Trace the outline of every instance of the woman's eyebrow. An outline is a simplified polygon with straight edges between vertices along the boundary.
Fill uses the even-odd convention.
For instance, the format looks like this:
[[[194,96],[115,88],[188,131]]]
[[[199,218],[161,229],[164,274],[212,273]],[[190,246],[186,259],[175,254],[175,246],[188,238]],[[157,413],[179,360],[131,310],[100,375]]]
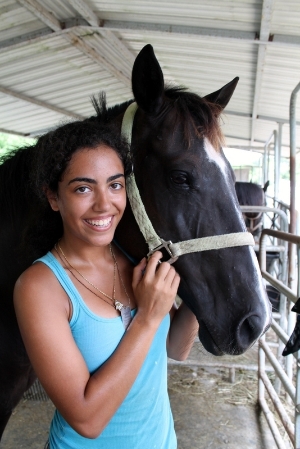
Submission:
[[[79,182],[86,182],[92,184],[97,184],[96,180],[91,178],[83,177],[76,177],[72,179],[68,182],[68,185],[72,184],[70,183]]]
[[[107,177],[107,182],[110,182],[120,177],[121,177],[125,178],[124,174],[120,173],[115,175],[114,175],[108,178]]]
[[[86,177],[75,177],[68,182],[68,186],[69,185],[75,182],[84,182],[92,184],[97,184],[97,182],[95,179]],[[111,177],[107,178],[107,182],[110,182],[121,177],[125,178],[124,174],[120,173],[118,173],[118,174],[110,176]]]

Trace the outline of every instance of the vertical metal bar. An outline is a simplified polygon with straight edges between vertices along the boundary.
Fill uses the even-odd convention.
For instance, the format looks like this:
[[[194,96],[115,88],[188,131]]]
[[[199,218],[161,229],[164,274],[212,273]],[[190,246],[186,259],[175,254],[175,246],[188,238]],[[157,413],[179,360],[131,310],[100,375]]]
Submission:
[[[269,145],[273,138],[274,134],[272,133],[265,143],[264,148],[264,159],[263,163],[264,169],[264,185],[269,179]]]
[[[296,229],[295,203],[295,198],[296,176],[296,164],[295,166],[296,158],[296,104],[297,94],[300,88],[300,81],[293,91],[290,98],[290,181],[291,185],[290,190],[290,229],[289,233],[295,233]]]
[[[297,354],[297,362],[296,383],[296,396],[295,417],[295,448],[299,448],[300,446],[300,409],[299,411],[300,405],[300,371],[299,367],[300,359],[300,351],[298,351]]]
[[[264,146],[264,150],[263,165],[263,184],[265,184],[267,182],[268,178],[268,174],[267,159],[267,150],[268,148],[267,141]]]
[[[264,351],[261,346],[262,345],[259,345],[258,356],[258,402],[261,404],[265,399],[265,386],[262,380],[262,375],[260,374],[265,372],[265,355]],[[264,335],[259,339],[265,341],[265,335]]]
[[[300,446],[300,351],[298,351],[297,354],[297,359],[296,382],[296,396],[295,417],[295,448],[299,448]],[[297,258],[298,272],[297,295],[299,299],[300,293],[300,248],[298,244],[297,247]]]
[[[280,174],[279,161],[278,142],[278,134],[276,130],[273,131],[274,139],[274,194],[275,200],[278,200],[279,188],[279,180]]]
[[[278,182],[278,190],[280,193],[280,182],[281,164],[282,146],[282,135],[283,123],[278,123],[278,137],[277,142],[278,160],[278,171],[279,175]]]
[[[296,104],[297,94],[300,88],[300,81],[293,91],[290,98],[290,227],[289,232],[295,235],[296,229],[296,219],[295,200],[296,178]],[[295,263],[295,245],[289,243],[289,286],[293,289],[295,281],[294,279]]]

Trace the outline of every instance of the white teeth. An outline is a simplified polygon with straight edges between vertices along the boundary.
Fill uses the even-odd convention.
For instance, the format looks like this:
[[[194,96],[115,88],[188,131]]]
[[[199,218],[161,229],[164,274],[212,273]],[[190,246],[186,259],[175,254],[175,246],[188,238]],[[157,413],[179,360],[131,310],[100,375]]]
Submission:
[[[88,223],[94,226],[104,227],[108,225],[109,225],[110,221],[111,223],[112,217],[109,217],[111,218],[100,220],[90,220],[92,221],[87,220]]]

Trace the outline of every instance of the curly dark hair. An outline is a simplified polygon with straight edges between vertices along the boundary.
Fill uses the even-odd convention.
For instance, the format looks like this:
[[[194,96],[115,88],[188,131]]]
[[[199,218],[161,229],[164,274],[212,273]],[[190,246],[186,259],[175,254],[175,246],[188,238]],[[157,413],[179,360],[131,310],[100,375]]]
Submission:
[[[52,192],[57,192],[58,184],[74,153],[81,149],[92,149],[102,145],[108,146],[114,150],[124,165],[125,176],[129,174],[131,170],[131,164],[128,158],[128,145],[121,136],[119,131],[111,124],[103,124],[88,120],[83,121],[77,121],[66,124],[40,137],[37,142],[35,148],[35,160],[32,168],[31,177],[31,184],[37,195],[42,199],[46,199],[45,192],[49,188]]]
[[[131,172],[131,163],[128,157],[128,144],[121,136],[115,125],[95,120],[88,119],[83,121],[75,121],[61,126],[40,137],[34,147],[30,178],[30,184],[33,195],[32,199],[35,203],[32,208],[35,212],[31,214],[25,230],[24,239],[26,246],[30,245],[31,251],[39,257],[50,250],[63,233],[63,226],[60,214],[52,210],[46,196],[46,192],[49,188],[53,193],[58,191],[58,184],[74,153],[81,149],[93,149],[100,145],[104,145],[113,149],[123,163],[125,176]]]

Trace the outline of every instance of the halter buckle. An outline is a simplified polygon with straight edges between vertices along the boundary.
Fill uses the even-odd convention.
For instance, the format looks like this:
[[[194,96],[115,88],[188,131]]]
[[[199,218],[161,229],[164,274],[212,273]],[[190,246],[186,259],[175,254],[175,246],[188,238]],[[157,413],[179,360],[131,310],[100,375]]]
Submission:
[[[157,251],[163,249],[165,249],[167,253],[168,256],[170,256],[170,258],[166,260],[164,258],[163,261],[169,262],[167,263],[172,264],[177,261],[178,257],[179,256],[174,256],[171,250],[170,245],[172,245],[172,241],[166,241],[161,238],[160,237],[161,245],[158,246],[150,250],[147,255],[147,259],[149,259],[153,253],[154,254]],[[158,262],[161,263],[161,261]]]

